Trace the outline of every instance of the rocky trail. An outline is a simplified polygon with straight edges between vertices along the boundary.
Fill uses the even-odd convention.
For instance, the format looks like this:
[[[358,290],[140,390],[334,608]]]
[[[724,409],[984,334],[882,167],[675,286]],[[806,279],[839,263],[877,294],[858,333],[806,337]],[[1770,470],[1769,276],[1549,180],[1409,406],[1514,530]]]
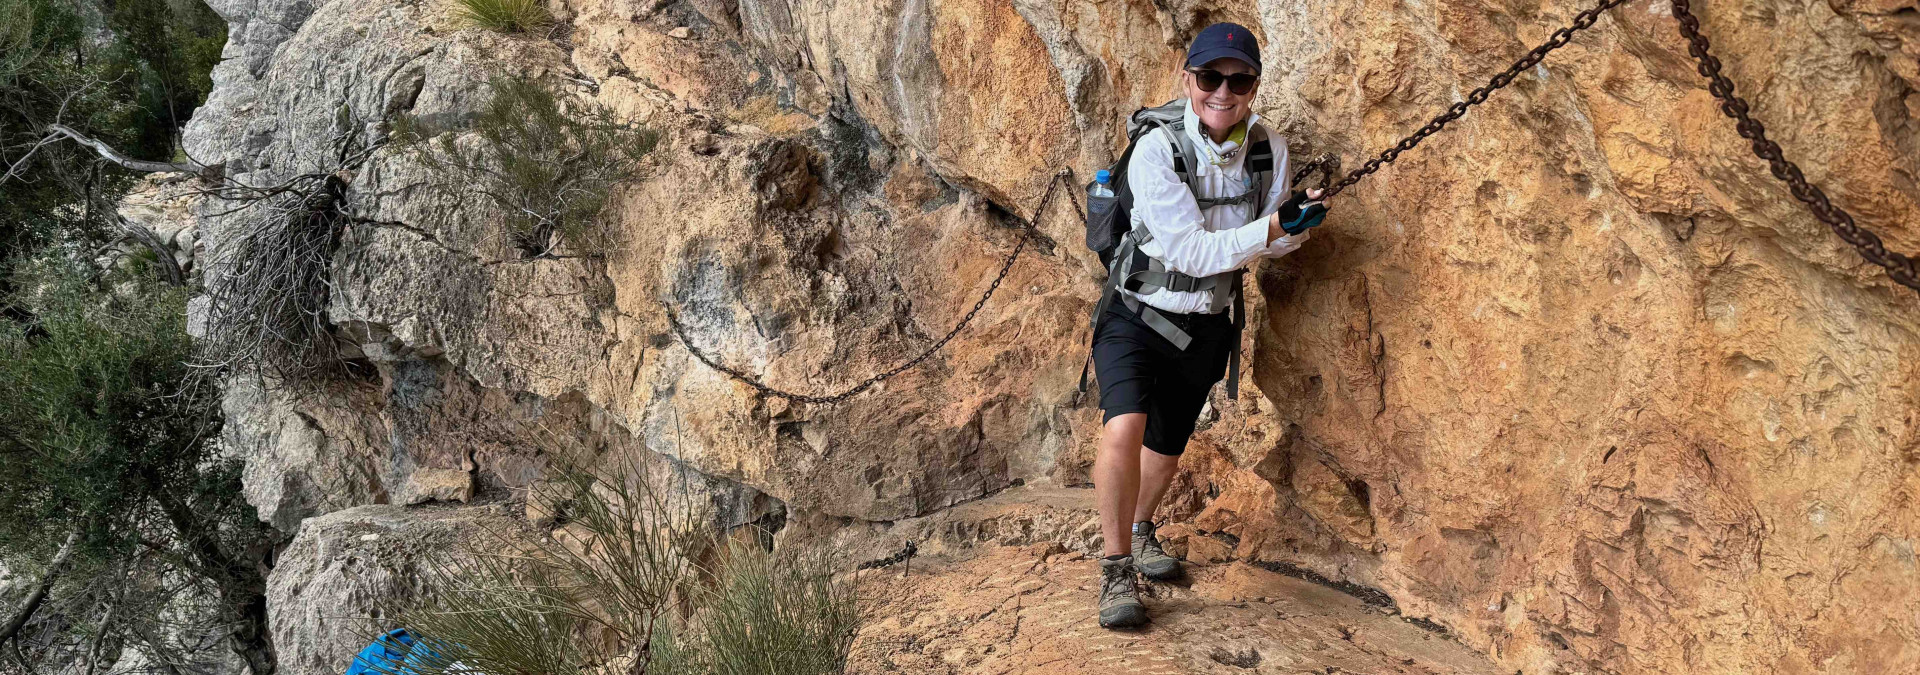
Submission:
[[[860,573],[871,619],[854,647],[852,673],[1330,673],[1404,674],[1499,673],[1501,669],[1443,633],[1399,616],[1383,597],[1372,602],[1327,586],[1291,577],[1245,562],[1187,563],[1188,577],[1173,583],[1148,583],[1145,598],[1154,622],[1140,631],[1111,631],[1098,626],[1093,608],[1099,581],[1093,557],[1051,540],[1024,545],[988,545],[916,558],[908,565]],[[1091,514],[1088,490],[1054,490],[1006,494],[981,505],[972,515],[993,514],[973,527],[936,527],[947,534],[1034,532],[1016,523],[1063,522]]]

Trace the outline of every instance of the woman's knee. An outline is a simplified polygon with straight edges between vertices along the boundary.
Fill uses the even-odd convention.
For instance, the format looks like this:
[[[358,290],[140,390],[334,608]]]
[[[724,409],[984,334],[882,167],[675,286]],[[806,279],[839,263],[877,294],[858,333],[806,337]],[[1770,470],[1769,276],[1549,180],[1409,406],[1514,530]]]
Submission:
[[[1106,446],[1120,445],[1137,448],[1143,439],[1147,421],[1146,412],[1116,414],[1103,425],[1101,445]]]

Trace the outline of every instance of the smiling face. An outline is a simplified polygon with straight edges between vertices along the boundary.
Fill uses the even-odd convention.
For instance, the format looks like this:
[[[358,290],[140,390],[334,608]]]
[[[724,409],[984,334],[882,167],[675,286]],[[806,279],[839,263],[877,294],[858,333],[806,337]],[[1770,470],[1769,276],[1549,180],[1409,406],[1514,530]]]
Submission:
[[[1192,107],[1201,122],[1216,141],[1223,140],[1231,129],[1249,116],[1251,111],[1251,103],[1258,90],[1258,83],[1245,94],[1234,94],[1227,83],[1223,82],[1211,93],[1200,88],[1196,74],[1189,70],[1183,73],[1183,84],[1186,95],[1192,102]],[[1238,74],[1255,75],[1254,68],[1239,60],[1230,58],[1221,58],[1208,62],[1198,69],[1216,71],[1228,77]]]

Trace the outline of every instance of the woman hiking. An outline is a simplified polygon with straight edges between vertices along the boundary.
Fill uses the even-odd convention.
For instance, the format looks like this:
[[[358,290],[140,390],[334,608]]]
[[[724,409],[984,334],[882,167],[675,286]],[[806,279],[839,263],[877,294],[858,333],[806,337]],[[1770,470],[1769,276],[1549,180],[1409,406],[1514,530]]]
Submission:
[[[1180,564],[1159,547],[1152,518],[1170,483],[1204,403],[1240,348],[1240,273],[1258,258],[1282,256],[1301,247],[1325,211],[1316,191],[1290,196],[1285,139],[1264,129],[1251,109],[1261,71],[1258,43],[1250,30],[1234,23],[1218,23],[1203,29],[1190,44],[1181,80],[1185,97],[1178,118],[1138,137],[1126,161],[1124,181],[1132,196],[1130,240],[1119,249],[1113,300],[1097,318],[1092,358],[1104,417],[1093,474],[1104,541],[1098,608],[1102,627],[1138,627],[1149,620],[1136,590],[1136,572],[1153,580],[1178,577]]]

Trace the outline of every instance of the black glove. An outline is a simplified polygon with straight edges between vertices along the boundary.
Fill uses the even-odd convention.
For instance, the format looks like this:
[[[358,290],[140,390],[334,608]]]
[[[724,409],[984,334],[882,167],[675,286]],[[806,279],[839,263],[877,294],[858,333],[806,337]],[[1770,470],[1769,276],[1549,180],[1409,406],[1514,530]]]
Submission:
[[[1321,223],[1327,211],[1325,205],[1318,201],[1309,202],[1304,191],[1294,191],[1288,200],[1278,207],[1276,214],[1283,230],[1289,235],[1297,235]]]

